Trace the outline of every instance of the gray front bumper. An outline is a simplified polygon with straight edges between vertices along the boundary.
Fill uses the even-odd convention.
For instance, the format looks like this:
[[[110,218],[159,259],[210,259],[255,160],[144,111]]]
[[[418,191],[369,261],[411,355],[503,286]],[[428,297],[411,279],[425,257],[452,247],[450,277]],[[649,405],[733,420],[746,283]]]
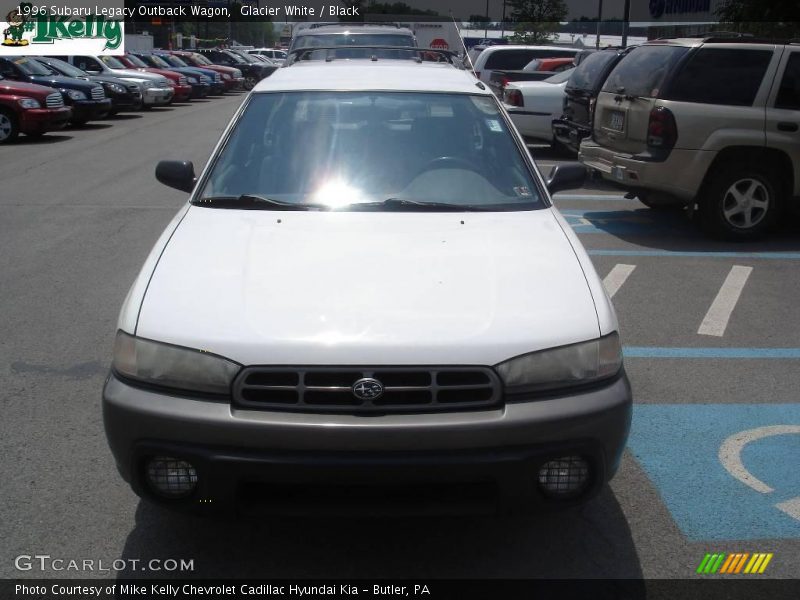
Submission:
[[[178,455],[201,464],[202,495],[211,495],[218,504],[234,502],[235,487],[243,481],[320,481],[334,473],[333,480],[368,483],[395,472],[394,481],[437,480],[473,474],[484,480],[499,472],[505,490],[518,499],[535,491],[535,473],[529,470],[549,457],[578,453],[591,458],[599,487],[616,472],[629,433],[632,401],[630,387],[624,374],[607,386],[556,397],[507,404],[498,410],[448,413],[378,416],[329,415],[247,411],[232,408],[229,402],[186,398],[130,386],[111,374],[103,391],[103,408],[106,433],[120,473],[140,495],[148,495],[140,477],[144,458],[157,454]],[[521,487],[510,484],[516,479],[526,479]]]

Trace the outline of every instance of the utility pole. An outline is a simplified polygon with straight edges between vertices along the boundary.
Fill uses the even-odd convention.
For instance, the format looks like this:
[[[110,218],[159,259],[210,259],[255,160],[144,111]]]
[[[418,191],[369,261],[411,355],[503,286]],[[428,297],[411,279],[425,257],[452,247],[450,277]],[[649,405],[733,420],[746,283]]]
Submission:
[[[627,42],[629,25],[630,21],[630,0],[625,0],[624,9],[623,29],[622,34],[622,40],[621,44],[623,48],[627,47]]]
[[[506,15],[506,0],[503,0],[502,16],[501,21],[501,40],[504,36],[504,27]]]
[[[600,36],[601,30],[602,16],[603,0],[598,0],[599,3],[598,8],[598,17],[596,35],[596,49],[600,49]]]
[[[489,11],[489,0],[486,0],[485,15],[486,19],[485,24],[485,30],[484,37],[488,39],[488,33]]]

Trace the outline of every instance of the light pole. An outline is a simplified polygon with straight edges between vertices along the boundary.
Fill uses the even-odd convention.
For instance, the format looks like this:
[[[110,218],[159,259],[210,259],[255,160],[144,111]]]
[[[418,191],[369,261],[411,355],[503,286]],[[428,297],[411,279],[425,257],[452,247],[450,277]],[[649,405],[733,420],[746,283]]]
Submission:
[[[486,0],[485,15],[486,19],[485,24],[485,30],[484,37],[488,39],[488,33],[489,11],[489,0]]]
[[[598,18],[596,34],[596,49],[600,49],[600,37],[602,17],[603,0],[598,0],[599,4],[598,5]]]
[[[623,48],[627,47],[628,32],[630,21],[630,0],[625,0],[624,9],[623,29],[622,34],[622,39],[621,44]]]
[[[504,26],[506,15],[506,0],[503,0],[502,14],[501,23],[501,40],[504,36]]]

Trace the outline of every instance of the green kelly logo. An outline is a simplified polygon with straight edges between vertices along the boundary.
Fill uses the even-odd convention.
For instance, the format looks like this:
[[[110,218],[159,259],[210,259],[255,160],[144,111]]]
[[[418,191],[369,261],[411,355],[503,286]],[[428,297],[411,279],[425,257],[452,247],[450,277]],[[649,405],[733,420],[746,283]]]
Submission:
[[[119,48],[123,40],[123,32],[121,22],[116,20],[107,20],[101,15],[88,15],[82,20],[69,17],[61,17],[37,14],[35,21],[25,21],[24,26],[25,30],[35,32],[30,43],[37,44],[47,43],[51,44],[58,40],[67,40],[85,38],[106,38],[105,49],[113,50]],[[30,4],[20,4],[22,10]]]

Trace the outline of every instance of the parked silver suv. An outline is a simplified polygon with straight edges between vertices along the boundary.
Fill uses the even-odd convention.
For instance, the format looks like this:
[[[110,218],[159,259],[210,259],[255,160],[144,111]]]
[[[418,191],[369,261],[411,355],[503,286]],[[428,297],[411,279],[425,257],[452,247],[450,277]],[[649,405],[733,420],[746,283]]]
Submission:
[[[765,234],[778,218],[781,211],[800,197],[800,46],[742,38],[666,39],[650,42],[630,52],[609,75],[597,99],[592,138],[582,141],[579,159],[607,179],[636,194],[646,206],[683,205],[698,208],[703,226],[714,236],[735,240],[750,240]]]

